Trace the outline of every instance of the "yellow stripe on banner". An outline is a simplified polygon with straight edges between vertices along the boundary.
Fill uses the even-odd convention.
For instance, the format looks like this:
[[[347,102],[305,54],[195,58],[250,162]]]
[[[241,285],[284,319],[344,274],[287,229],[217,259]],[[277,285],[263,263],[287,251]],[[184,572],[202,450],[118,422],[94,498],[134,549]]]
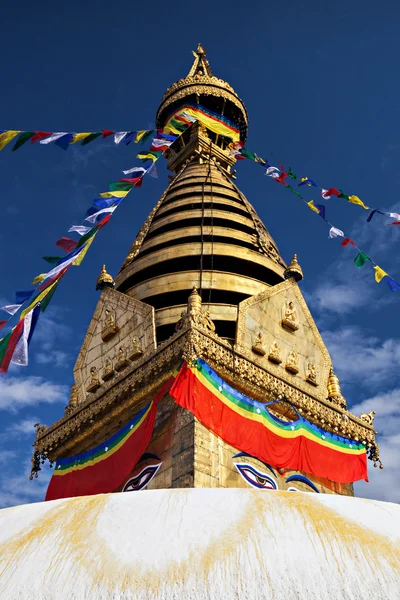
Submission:
[[[53,474],[54,476],[56,475],[60,476],[65,475],[73,471],[82,470],[89,466],[93,466],[102,461],[108,458],[117,452],[137,430],[142,424],[148,415],[152,407],[153,403],[152,401],[150,405],[146,412],[139,421],[119,443],[110,450],[110,452],[104,452],[104,454],[84,463],[81,465],[74,465],[67,469],[60,471],[55,470]]]
[[[86,255],[87,252],[98,232],[96,232],[86,243],[81,251],[76,258],[72,263],[73,266],[80,266],[81,263]]]
[[[70,144],[74,144],[85,139],[86,138],[93,133],[91,132],[86,132],[82,133],[79,133],[75,134],[73,138],[70,143]]]
[[[114,197],[119,198],[123,198],[128,194],[130,190],[126,191],[120,191],[104,192],[99,194],[100,197],[103,198],[110,198]]]
[[[56,281],[55,281],[38,295],[33,300],[21,313],[21,317],[19,318],[23,319],[37,303],[44,299],[47,295],[54,287],[54,286],[58,284],[59,280],[58,278]]]
[[[224,123],[206,115],[199,110],[194,109],[189,107],[183,107],[182,111],[189,115],[194,117],[209,129],[215,133],[231,138],[234,141],[240,141],[240,133],[234,130]]]
[[[283,431],[278,427],[271,423],[260,413],[252,413],[244,409],[230,401],[217,389],[213,387],[206,377],[196,368],[189,367],[192,372],[207,389],[229,408],[241,416],[261,424],[280,437],[291,439],[297,438],[301,435],[321,445],[347,454],[356,455],[356,454],[360,455],[365,453],[365,449],[353,450],[354,449],[339,448],[328,440],[323,440],[305,429],[297,430]]]
[[[1,134],[0,135],[0,151],[20,133],[22,132],[14,130],[8,130],[10,131],[6,131]]]

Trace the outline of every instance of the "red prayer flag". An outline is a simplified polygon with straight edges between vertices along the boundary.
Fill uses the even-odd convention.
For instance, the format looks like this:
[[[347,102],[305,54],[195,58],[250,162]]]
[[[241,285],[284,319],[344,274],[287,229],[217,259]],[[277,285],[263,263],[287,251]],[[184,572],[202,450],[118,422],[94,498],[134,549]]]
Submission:
[[[56,246],[64,250],[68,253],[74,250],[79,242],[76,241],[66,237],[62,237],[61,239],[56,242]]]
[[[340,196],[340,191],[334,188],[330,188],[324,193],[327,195],[332,196],[330,195]]]
[[[1,330],[8,321],[6,320],[0,320],[0,328]]]
[[[36,142],[46,138],[52,134],[52,132],[46,132],[36,131],[36,133],[32,136],[30,140],[32,144]]]
[[[388,225],[400,225],[400,221],[395,221],[397,222],[393,222]]]
[[[109,136],[113,135],[115,132],[116,131],[106,130],[101,130],[103,135],[103,139],[104,139]]]
[[[117,181],[127,183],[134,185],[134,187],[141,187],[142,183],[142,175],[141,177],[131,178],[124,178]]]
[[[355,246],[355,244],[350,238],[346,237],[341,243],[341,246],[345,247],[346,246],[349,244]]]
[[[24,319],[21,319],[15,327],[11,335],[2,361],[0,365],[0,373],[6,373],[12,358],[15,348],[22,333],[24,328]]]

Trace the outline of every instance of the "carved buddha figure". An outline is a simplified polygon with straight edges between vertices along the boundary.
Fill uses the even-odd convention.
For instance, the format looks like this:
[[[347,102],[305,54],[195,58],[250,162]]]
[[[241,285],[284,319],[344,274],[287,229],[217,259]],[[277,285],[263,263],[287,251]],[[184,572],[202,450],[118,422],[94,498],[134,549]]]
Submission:
[[[299,370],[298,365],[298,359],[297,355],[294,351],[290,351],[287,357],[286,364],[285,366],[288,371],[292,373],[297,374]]]
[[[118,332],[118,328],[116,324],[115,317],[112,311],[107,308],[105,311],[104,324],[102,334],[102,338],[104,342],[110,339]]]
[[[273,341],[270,347],[269,354],[268,356],[269,360],[278,364],[282,362],[282,355],[281,350],[279,346],[276,341]]]
[[[143,351],[140,342],[139,338],[137,336],[133,336],[130,343],[129,356],[130,360],[136,360],[142,356],[143,355]]]
[[[261,332],[257,335],[255,342],[252,347],[252,351],[257,354],[261,356],[263,356],[266,354],[266,350],[264,349],[263,342],[263,338]]]
[[[118,350],[117,357],[117,361],[115,367],[116,371],[120,370],[125,367],[128,363],[126,351],[122,345]]]
[[[317,385],[317,374],[316,365],[313,363],[308,362],[306,372],[306,378],[308,382],[315,384],[313,385]]]
[[[89,392],[93,392],[97,390],[100,386],[99,378],[96,367],[92,366],[90,370],[90,375],[89,384],[87,388],[88,393]]]
[[[299,325],[298,326],[297,314],[295,306],[292,301],[287,301],[284,307],[282,323],[283,326],[294,331],[298,329]]]
[[[108,356],[105,361],[102,377],[105,381],[113,377],[114,373],[112,362],[110,358]]]

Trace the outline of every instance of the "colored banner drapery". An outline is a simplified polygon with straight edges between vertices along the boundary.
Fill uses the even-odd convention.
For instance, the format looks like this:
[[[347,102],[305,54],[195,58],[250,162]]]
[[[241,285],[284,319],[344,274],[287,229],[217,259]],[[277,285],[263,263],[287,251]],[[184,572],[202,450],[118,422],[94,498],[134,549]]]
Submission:
[[[205,361],[198,359],[192,367],[184,363],[169,393],[174,398],[176,403],[190,411],[202,424],[227,443],[275,467],[302,471],[337,482],[346,483],[363,479],[367,481],[366,450],[363,444],[325,431],[299,416],[298,420],[291,422],[285,422],[273,416],[263,404],[245,396],[230,386],[217,375]]]
[[[97,494],[110,492],[122,484],[134,468],[150,442],[154,426],[158,402],[162,399],[167,392],[173,380],[172,376],[157,393],[152,401],[146,406],[126,425],[114,435],[103,443],[89,451],[72,457],[58,459],[55,465],[54,473],[48,487],[45,500],[52,500],[63,498]]]
[[[240,132],[238,128],[232,121],[221,115],[213,112],[199,105],[191,104],[185,104],[170,116],[164,128],[166,132],[179,133],[182,131],[181,126],[185,127],[184,122],[179,122],[180,117],[193,121],[197,120],[210,130],[217,134],[225,136],[236,142],[240,140]]]

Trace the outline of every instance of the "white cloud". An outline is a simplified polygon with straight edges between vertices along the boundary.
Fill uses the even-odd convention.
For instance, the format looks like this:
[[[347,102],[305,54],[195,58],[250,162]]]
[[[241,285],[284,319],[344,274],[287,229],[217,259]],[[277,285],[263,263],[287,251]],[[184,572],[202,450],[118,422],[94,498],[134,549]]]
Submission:
[[[382,341],[373,336],[366,335],[362,329],[357,327],[347,327],[337,331],[328,331],[322,332],[322,336],[332,357],[333,363],[341,383],[360,384],[367,386],[391,385],[391,381],[397,378],[398,365],[400,364],[400,339],[390,338]]]
[[[40,421],[40,417],[26,417],[18,422],[12,424],[12,426],[8,430],[9,433],[18,435],[25,434],[30,434],[34,435],[34,425]]]
[[[1,451],[0,449],[0,464],[3,465],[7,463],[12,459],[16,457],[16,455],[17,455],[15,451],[7,450],[2,449]]]
[[[2,470],[0,477],[0,508],[4,508],[17,505],[28,503],[44,501],[46,490],[50,479],[52,475],[52,471],[47,465],[43,465],[41,470],[37,479],[29,480],[31,468],[31,462],[30,457],[26,457],[21,463],[21,473],[15,476],[10,470],[6,471]]]
[[[380,457],[384,466],[382,470],[378,468],[373,468],[372,463],[368,461],[370,483],[360,482],[355,485],[355,493],[359,496],[394,502],[400,502],[400,463],[399,459],[400,453],[400,388],[396,388],[388,392],[379,394],[367,399],[352,407],[352,411],[356,413],[376,411],[374,426],[378,433],[377,438],[380,450]]]
[[[38,352],[35,356],[37,363],[42,364],[50,364],[55,367],[65,367],[69,366],[70,355],[63,351],[57,350],[53,350],[47,353],[43,352]]]
[[[48,381],[41,377],[34,376],[24,377],[26,378],[3,376],[0,380],[0,409],[16,412],[26,406],[35,406],[41,403],[45,403],[50,404],[58,402],[67,402],[68,389],[67,386],[58,384]]]

